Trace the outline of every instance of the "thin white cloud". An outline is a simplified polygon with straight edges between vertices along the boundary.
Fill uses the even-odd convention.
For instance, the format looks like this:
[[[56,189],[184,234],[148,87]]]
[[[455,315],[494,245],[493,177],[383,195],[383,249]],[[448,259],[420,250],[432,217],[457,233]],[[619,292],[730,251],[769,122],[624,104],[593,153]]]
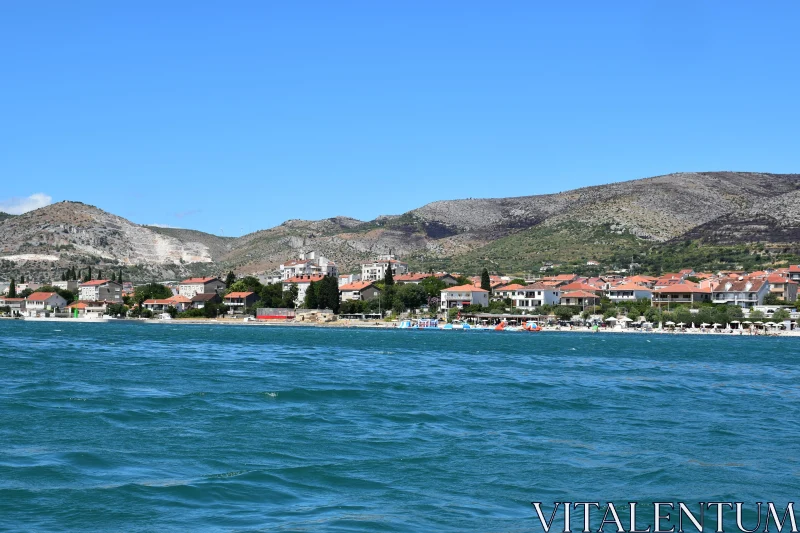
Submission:
[[[16,215],[22,214],[52,204],[52,197],[43,193],[36,193],[26,197],[16,197],[0,201],[0,212]]]

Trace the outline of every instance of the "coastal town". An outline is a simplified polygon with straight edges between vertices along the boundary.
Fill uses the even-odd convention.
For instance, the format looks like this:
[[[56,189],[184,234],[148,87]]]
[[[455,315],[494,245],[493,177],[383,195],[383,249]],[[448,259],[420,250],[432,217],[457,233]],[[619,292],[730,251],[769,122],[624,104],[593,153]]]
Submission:
[[[487,272],[474,277],[452,272],[411,272],[407,263],[390,253],[360,263],[360,272],[340,273],[336,263],[312,250],[283,262],[273,271],[250,275],[207,276],[137,285],[125,280],[122,270],[105,277],[100,272],[68,270],[57,280],[12,280],[0,283],[0,316],[25,319],[103,320],[120,319],[183,319],[246,320],[271,323],[382,323],[421,318],[434,319],[443,324],[456,322],[489,325],[537,320],[543,324],[574,327],[599,326],[620,329],[685,328],[798,332],[797,292],[800,281],[800,265],[757,271],[697,272],[690,268],[657,276],[617,273],[591,277],[574,274],[543,275],[530,279]]]

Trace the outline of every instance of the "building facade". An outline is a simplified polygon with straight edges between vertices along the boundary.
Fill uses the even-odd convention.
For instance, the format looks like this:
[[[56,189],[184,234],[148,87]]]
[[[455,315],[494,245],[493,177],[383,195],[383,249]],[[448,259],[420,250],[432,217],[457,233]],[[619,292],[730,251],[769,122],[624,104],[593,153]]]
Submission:
[[[218,293],[222,291],[226,288],[226,284],[218,278],[214,277],[207,277],[203,278],[192,278],[184,280],[178,285],[178,294],[191,300],[195,295],[203,293]]]
[[[386,273],[391,267],[393,277],[408,273],[408,267],[407,263],[397,260],[394,255],[389,254],[380,256],[374,260],[361,263],[361,281],[378,281],[382,280],[386,277]]]
[[[122,303],[122,286],[120,283],[108,280],[91,280],[80,285],[79,290],[79,300],[86,301],[106,301],[116,303]]]

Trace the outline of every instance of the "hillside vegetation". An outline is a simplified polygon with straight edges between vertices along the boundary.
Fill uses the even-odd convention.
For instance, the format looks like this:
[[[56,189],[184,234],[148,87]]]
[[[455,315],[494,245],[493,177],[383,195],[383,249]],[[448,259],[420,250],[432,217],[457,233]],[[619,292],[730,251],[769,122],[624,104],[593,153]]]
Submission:
[[[553,265],[553,270],[590,272],[633,265],[641,271],[655,272],[679,267],[724,268],[796,262],[800,248],[800,174],[707,172],[674,174],[573,190],[554,194],[510,198],[449,200],[431,203],[406,213],[363,222],[344,216],[315,221],[294,220],[237,238],[221,237],[193,230],[142,226],[78,202],[61,202],[20,216],[0,217],[0,279],[21,272],[46,277],[71,264],[121,265],[130,269],[136,279],[171,279],[189,274],[220,273],[232,269],[242,274],[267,271],[304,250],[315,250],[338,263],[342,272],[355,271],[360,261],[391,251],[419,270],[453,270],[472,275],[485,267],[501,273],[536,273],[542,265]],[[600,262],[600,267],[587,266],[588,261]]]

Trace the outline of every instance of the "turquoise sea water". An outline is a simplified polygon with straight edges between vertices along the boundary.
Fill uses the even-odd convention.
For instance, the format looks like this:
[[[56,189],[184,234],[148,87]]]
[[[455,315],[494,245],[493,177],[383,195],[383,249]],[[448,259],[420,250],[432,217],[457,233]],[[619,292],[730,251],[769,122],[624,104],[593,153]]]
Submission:
[[[541,531],[530,501],[581,501],[795,501],[800,485],[800,446],[796,430],[800,412],[800,339],[696,336],[413,331],[121,324],[71,324],[0,321],[0,530],[49,531]]]

